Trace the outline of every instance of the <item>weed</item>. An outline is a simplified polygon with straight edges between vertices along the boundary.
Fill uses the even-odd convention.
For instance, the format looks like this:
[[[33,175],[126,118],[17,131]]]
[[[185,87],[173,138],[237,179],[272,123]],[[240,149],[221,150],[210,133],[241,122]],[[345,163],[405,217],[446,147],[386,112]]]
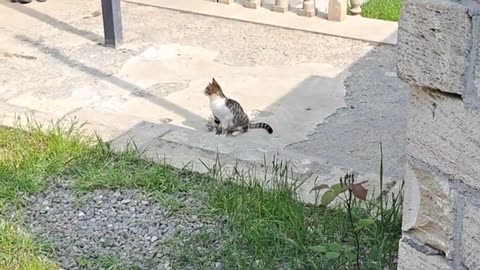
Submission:
[[[286,267],[293,269],[383,269],[384,266],[393,267],[400,235],[401,215],[401,193],[386,198],[381,197],[367,200],[367,190],[362,186],[364,182],[356,183],[353,174],[347,174],[338,185],[330,186],[322,185],[316,189],[329,189],[321,198],[321,206],[306,206],[298,201],[295,194],[298,183],[287,181],[292,175],[288,164],[273,162],[271,171],[260,181],[251,177],[256,174],[241,172],[237,167],[226,171],[219,162],[209,168],[211,176],[202,184],[208,194],[204,199],[213,216],[226,217],[225,222],[217,227],[215,233],[205,231],[183,246],[174,256],[179,266],[210,267],[207,262],[218,261],[226,266],[238,269],[281,269]],[[207,249],[214,240],[222,243],[217,250]],[[343,204],[330,204],[342,194]],[[383,185],[383,160],[380,171],[381,190]]]
[[[75,259],[78,265],[82,269],[95,269],[116,270],[138,270],[142,268],[132,265],[130,265],[122,260],[118,255],[113,253],[108,253],[110,254],[105,254],[88,256],[84,256],[76,257]]]
[[[401,220],[401,206],[403,199],[403,182],[398,194],[391,194],[390,198],[384,198],[383,191],[383,150],[381,142],[380,145],[380,195],[377,199],[367,200],[367,190],[362,185],[367,182],[355,183],[355,178],[353,173],[349,173],[340,179],[339,183],[331,186],[323,184],[315,187],[311,191],[327,190],[322,196],[322,206],[326,207],[338,197],[342,200],[350,226],[346,232],[355,240],[355,265],[356,269],[372,268],[381,269],[385,267],[394,268],[394,261],[400,236]],[[328,254],[328,249],[321,245],[316,245],[313,249]],[[338,251],[330,256],[337,257],[341,255]],[[363,201],[363,204],[357,200]],[[387,208],[386,205],[392,206]]]

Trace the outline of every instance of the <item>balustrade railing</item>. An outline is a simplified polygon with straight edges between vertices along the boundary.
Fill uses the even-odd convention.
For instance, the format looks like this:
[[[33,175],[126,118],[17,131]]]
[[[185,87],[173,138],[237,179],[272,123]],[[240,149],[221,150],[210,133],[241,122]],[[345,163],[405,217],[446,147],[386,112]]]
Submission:
[[[346,18],[347,14],[347,9],[349,10],[351,15],[360,15],[361,11],[361,4],[366,0],[322,0],[328,2],[327,14],[328,13],[327,19],[334,21],[342,21]],[[309,17],[315,17],[317,14],[317,9],[315,1],[323,1],[321,0],[302,0],[301,5],[302,6],[297,12],[298,15]],[[273,4],[271,9],[275,12],[279,12],[283,13],[291,10],[289,0],[275,0]],[[247,8],[255,9],[261,6],[264,0],[243,0],[242,5]],[[227,4],[231,4],[235,2],[234,0],[212,0],[215,2]]]

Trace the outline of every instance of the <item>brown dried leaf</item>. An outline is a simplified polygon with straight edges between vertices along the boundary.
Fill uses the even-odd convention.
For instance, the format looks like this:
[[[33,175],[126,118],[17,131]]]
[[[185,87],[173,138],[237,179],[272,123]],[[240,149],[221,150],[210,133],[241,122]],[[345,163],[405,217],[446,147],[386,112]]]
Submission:
[[[360,184],[353,184],[351,188],[353,195],[357,198],[362,200],[366,200],[367,196],[368,190]]]

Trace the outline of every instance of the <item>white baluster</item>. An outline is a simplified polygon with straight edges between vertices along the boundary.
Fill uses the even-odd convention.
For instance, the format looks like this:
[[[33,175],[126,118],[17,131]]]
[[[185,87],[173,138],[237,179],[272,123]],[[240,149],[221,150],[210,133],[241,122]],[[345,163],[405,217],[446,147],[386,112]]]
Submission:
[[[285,12],[289,10],[289,1],[287,0],[275,0],[275,4],[273,6],[272,10],[276,12]]]
[[[245,0],[244,4],[243,5],[244,7],[249,8],[255,9],[259,7],[261,3],[261,0]]]
[[[316,15],[316,9],[314,0],[304,0],[302,9],[299,11],[299,15],[308,17],[312,17]]]
[[[361,5],[363,1],[361,0],[350,0],[350,11],[352,14],[353,15],[361,15],[361,10],[362,12]]]

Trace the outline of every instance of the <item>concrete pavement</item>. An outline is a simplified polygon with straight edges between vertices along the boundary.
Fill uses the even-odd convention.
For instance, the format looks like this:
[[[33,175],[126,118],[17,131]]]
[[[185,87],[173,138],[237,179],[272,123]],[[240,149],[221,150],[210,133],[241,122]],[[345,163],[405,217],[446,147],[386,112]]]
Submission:
[[[114,144],[121,148],[129,137],[137,138],[138,145],[152,149],[145,154],[157,160],[165,158],[178,168],[190,163],[196,170],[204,171],[203,163],[211,165],[219,154],[228,166],[238,165],[246,169],[258,168],[256,172],[262,174],[264,158],[273,159],[276,155],[295,164],[294,174],[306,182],[301,189],[308,192],[316,178],[333,183],[350,168],[357,170],[363,179],[370,178],[372,185],[378,182],[378,140],[370,134],[382,134],[383,138],[394,138],[399,143],[386,145],[386,167],[402,167],[405,116],[401,113],[406,100],[406,90],[395,74],[394,48],[387,46],[378,47],[364,42],[189,14],[124,2],[125,44],[117,50],[101,47],[102,28],[99,1],[83,1],[34,3],[23,5],[1,2],[0,17],[8,14],[9,20],[0,21],[0,114],[2,124],[11,125],[19,114],[33,113],[40,121],[65,117],[87,121],[89,130],[99,132],[105,139],[115,139]],[[272,136],[262,130],[252,130],[235,138],[220,138],[206,132],[205,120],[208,115],[208,100],[201,92],[211,77],[217,78],[229,96],[239,101],[254,119],[269,122],[275,130]],[[389,180],[401,179],[396,169],[388,173]],[[312,194],[304,192],[305,200],[312,201]]]

